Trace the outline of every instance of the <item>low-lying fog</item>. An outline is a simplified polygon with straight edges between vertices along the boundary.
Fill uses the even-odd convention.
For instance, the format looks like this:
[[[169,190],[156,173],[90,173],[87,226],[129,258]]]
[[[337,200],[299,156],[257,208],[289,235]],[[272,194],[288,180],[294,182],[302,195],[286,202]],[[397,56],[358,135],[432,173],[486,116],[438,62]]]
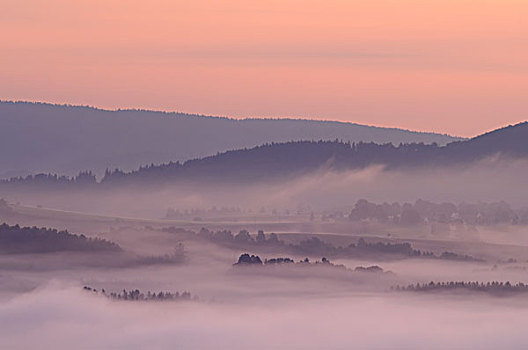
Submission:
[[[162,189],[151,188],[144,190],[137,186],[105,191],[63,191],[59,193],[52,191],[39,194],[34,191],[0,192],[0,196],[14,203],[18,202],[28,205],[98,214],[129,217],[158,218],[163,217],[168,207],[178,209],[220,207],[237,207],[257,211],[263,207],[270,207],[282,210],[302,206],[318,210],[347,206],[362,198],[377,202],[414,201],[419,198],[435,202],[454,202],[505,201],[517,207],[528,207],[528,189],[525,185],[528,174],[528,162],[521,160],[508,162],[503,160],[486,159],[470,166],[429,169],[387,170],[380,166],[372,166],[362,170],[341,172],[323,171],[292,180],[263,184],[245,184],[219,185],[211,184],[162,186]]]
[[[76,288],[54,283],[32,293],[18,297],[0,306],[0,345],[6,349],[50,348],[57,349],[245,349],[286,349],[417,348],[477,348],[481,349],[520,348],[526,344],[525,324],[528,320],[526,300],[494,300],[483,297],[468,299],[449,299],[432,296],[424,297],[364,295],[323,299],[296,297],[255,302],[215,303],[201,303],[189,302],[169,304],[140,304],[114,302],[86,294]]]
[[[422,259],[407,259],[384,261],[376,259],[336,259],[333,263],[346,265],[350,270],[337,269],[320,264],[308,268],[299,264],[284,266],[231,266],[244,251],[191,240],[185,242],[187,260],[185,264],[124,267],[94,267],[68,264],[73,258],[66,255],[11,255],[2,257],[0,317],[0,347],[8,349],[25,349],[33,347],[64,349],[124,348],[133,349],[156,349],[179,348],[209,349],[230,348],[287,349],[403,348],[518,348],[527,342],[523,324],[528,321],[528,295],[496,296],[483,293],[428,293],[391,291],[391,286],[433,281],[528,281],[527,256],[517,262],[451,262]],[[138,289],[142,291],[189,291],[200,299],[188,301],[128,301],[110,300],[99,293],[82,290],[84,285],[110,292]],[[163,251],[178,240],[161,234],[149,244],[151,250]],[[378,265],[388,273],[353,272],[354,267]],[[142,234],[137,231],[124,229],[118,237],[124,242],[127,231],[133,242]],[[284,256],[280,254],[261,254],[263,258]],[[297,262],[304,256],[290,256]],[[98,259],[98,254],[88,253],[94,259]]]
[[[122,190],[109,192],[1,194],[11,205],[0,211],[0,219],[12,225],[45,226],[114,242],[121,250],[96,251],[88,249],[41,252],[30,251],[0,252],[0,349],[52,348],[57,349],[236,349],[465,348],[520,348],[528,342],[523,325],[528,321],[528,287],[514,285],[528,282],[527,225],[522,223],[478,224],[455,221],[437,225],[426,220],[409,226],[395,221],[352,220],[347,217],[357,200],[363,198],[376,202],[415,202],[419,197],[434,202],[508,202],[517,209],[527,205],[528,192],[525,182],[528,166],[520,161],[498,167],[490,160],[470,168],[440,171],[390,171],[375,167],[347,173],[324,172],[282,184],[233,187],[172,188],[161,191]],[[191,293],[189,300],[123,300],[109,295],[124,291]],[[187,216],[164,217],[170,207],[174,212],[214,206],[242,208],[224,213],[222,219],[191,210]],[[243,253],[258,255],[263,262],[271,258],[292,258],[295,263],[234,265]],[[430,290],[399,290],[395,288],[432,282],[484,282],[457,289],[440,284]],[[422,255],[390,252],[404,242]],[[363,250],[336,249],[359,243],[364,236]],[[298,248],[315,236],[315,247]],[[339,218],[330,215],[332,207],[345,213]],[[483,287],[493,281],[503,282],[499,287]],[[323,251],[336,253],[323,261]],[[265,237],[260,239],[256,231],[265,230]],[[250,231],[234,237],[242,228]],[[184,255],[171,254],[183,249]],[[98,291],[83,290],[84,285]]]

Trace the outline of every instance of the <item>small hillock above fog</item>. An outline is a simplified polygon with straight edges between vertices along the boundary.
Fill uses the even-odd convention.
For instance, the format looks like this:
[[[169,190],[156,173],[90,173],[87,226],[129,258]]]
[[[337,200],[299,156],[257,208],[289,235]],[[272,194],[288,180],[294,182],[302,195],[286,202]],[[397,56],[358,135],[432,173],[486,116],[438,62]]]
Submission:
[[[99,238],[89,238],[83,235],[72,234],[67,231],[59,231],[55,229],[32,227],[21,227],[18,225],[10,226],[4,223],[0,225],[0,253],[8,254],[25,253],[46,253],[64,251],[85,251],[89,252],[104,251],[121,251],[121,248],[115,243]]]
[[[232,265],[235,266],[280,266],[284,265],[299,266],[323,266],[358,272],[379,273],[384,272],[382,268],[376,265],[366,267],[360,266],[357,267],[353,270],[347,269],[345,265],[339,264],[335,264],[325,257],[322,257],[320,261],[318,260],[311,262],[309,258],[305,258],[296,262],[291,258],[287,257],[265,258],[264,261],[257,255],[252,255],[245,253],[240,255],[237,262]]]
[[[96,267],[103,268],[122,268],[155,265],[173,265],[182,264],[187,261],[184,244],[177,244],[171,253],[159,255],[141,255],[132,251],[124,250],[116,243],[100,238],[93,238],[87,237],[83,234],[72,234],[65,230],[61,231],[49,228],[11,226],[4,223],[0,225],[0,255],[3,259],[3,268],[54,270],[66,267],[71,268]],[[37,260],[28,260],[19,254],[38,254]],[[41,262],[37,264],[33,264],[37,261]]]

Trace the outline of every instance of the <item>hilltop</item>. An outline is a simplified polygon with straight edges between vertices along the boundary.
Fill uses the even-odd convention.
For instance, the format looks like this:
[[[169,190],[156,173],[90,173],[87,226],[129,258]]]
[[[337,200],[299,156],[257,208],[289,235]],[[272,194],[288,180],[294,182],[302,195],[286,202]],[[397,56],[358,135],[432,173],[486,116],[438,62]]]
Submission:
[[[143,110],[105,110],[91,107],[40,103],[0,101],[0,129],[2,133],[0,144],[0,178],[40,173],[58,173],[72,176],[83,170],[90,170],[101,176],[106,168],[130,171],[146,164],[159,164],[174,161],[184,161],[234,149],[249,148],[272,142],[334,140],[338,139],[344,142],[367,142],[400,144],[416,142],[444,144],[462,139],[446,135],[417,132],[399,129],[376,127],[342,122],[299,119],[233,119],[229,118]]]
[[[414,167],[441,167],[457,165],[465,165],[489,157],[498,157],[505,159],[528,158],[528,122],[496,130],[466,141],[455,142],[444,146],[433,144],[414,143],[395,146],[393,144],[355,143],[336,141],[293,141],[282,143],[269,143],[248,149],[244,148],[184,162],[170,162],[165,164],[145,166],[130,172],[118,169],[107,171],[101,181],[97,182],[93,173],[82,173],[75,178],[61,177],[54,175],[40,175],[23,178],[14,178],[9,181],[3,181],[3,185],[73,185],[84,186],[99,183],[103,185],[136,184],[161,184],[179,182],[233,183],[284,180],[316,171],[332,170],[337,171],[363,168],[373,165],[383,166],[387,169],[398,169]]]

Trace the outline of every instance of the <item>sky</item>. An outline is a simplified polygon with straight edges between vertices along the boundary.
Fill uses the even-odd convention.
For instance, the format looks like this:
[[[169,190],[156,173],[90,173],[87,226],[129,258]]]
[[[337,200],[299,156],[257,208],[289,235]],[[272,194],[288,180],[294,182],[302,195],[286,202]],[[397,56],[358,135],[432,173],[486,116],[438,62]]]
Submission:
[[[499,127],[528,119],[528,0],[271,0],[267,1],[233,0],[206,1],[152,0],[0,0],[0,100],[24,100],[91,105],[103,108],[141,108],[238,117],[298,117],[335,120],[471,136]]]

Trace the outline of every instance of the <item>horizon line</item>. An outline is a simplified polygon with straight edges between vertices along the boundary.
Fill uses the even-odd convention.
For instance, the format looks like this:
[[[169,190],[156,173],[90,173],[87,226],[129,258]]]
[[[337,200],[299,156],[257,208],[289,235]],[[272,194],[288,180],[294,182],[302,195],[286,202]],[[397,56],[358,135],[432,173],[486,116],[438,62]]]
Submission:
[[[427,131],[411,129],[406,129],[402,127],[394,126],[382,126],[370,124],[362,124],[357,122],[328,119],[321,119],[317,117],[312,118],[304,116],[270,116],[266,117],[260,116],[246,116],[240,117],[217,114],[219,115],[204,114],[192,112],[192,113],[173,110],[167,110],[147,108],[127,107],[109,108],[99,107],[92,105],[74,104],[66,102],[48,102],[40,100],[8,100],[0,99],[0,103],[23,104],[36,104],[58,107],[65,107],[86,108],[104,112],[138,112],[168,114],[175,114],[198,117],[227,119],[237,121],[266,120],[270,120],[277,121],[281,120],[290,121],[301,121],[327,123],[336,123],[388,130],[401,131],[413,133],[435,135],[448,137],[461,140],[466,140],[486,133],[497,129],[492,129],[480,134],[469,137],[455,135],[443,132]]]

